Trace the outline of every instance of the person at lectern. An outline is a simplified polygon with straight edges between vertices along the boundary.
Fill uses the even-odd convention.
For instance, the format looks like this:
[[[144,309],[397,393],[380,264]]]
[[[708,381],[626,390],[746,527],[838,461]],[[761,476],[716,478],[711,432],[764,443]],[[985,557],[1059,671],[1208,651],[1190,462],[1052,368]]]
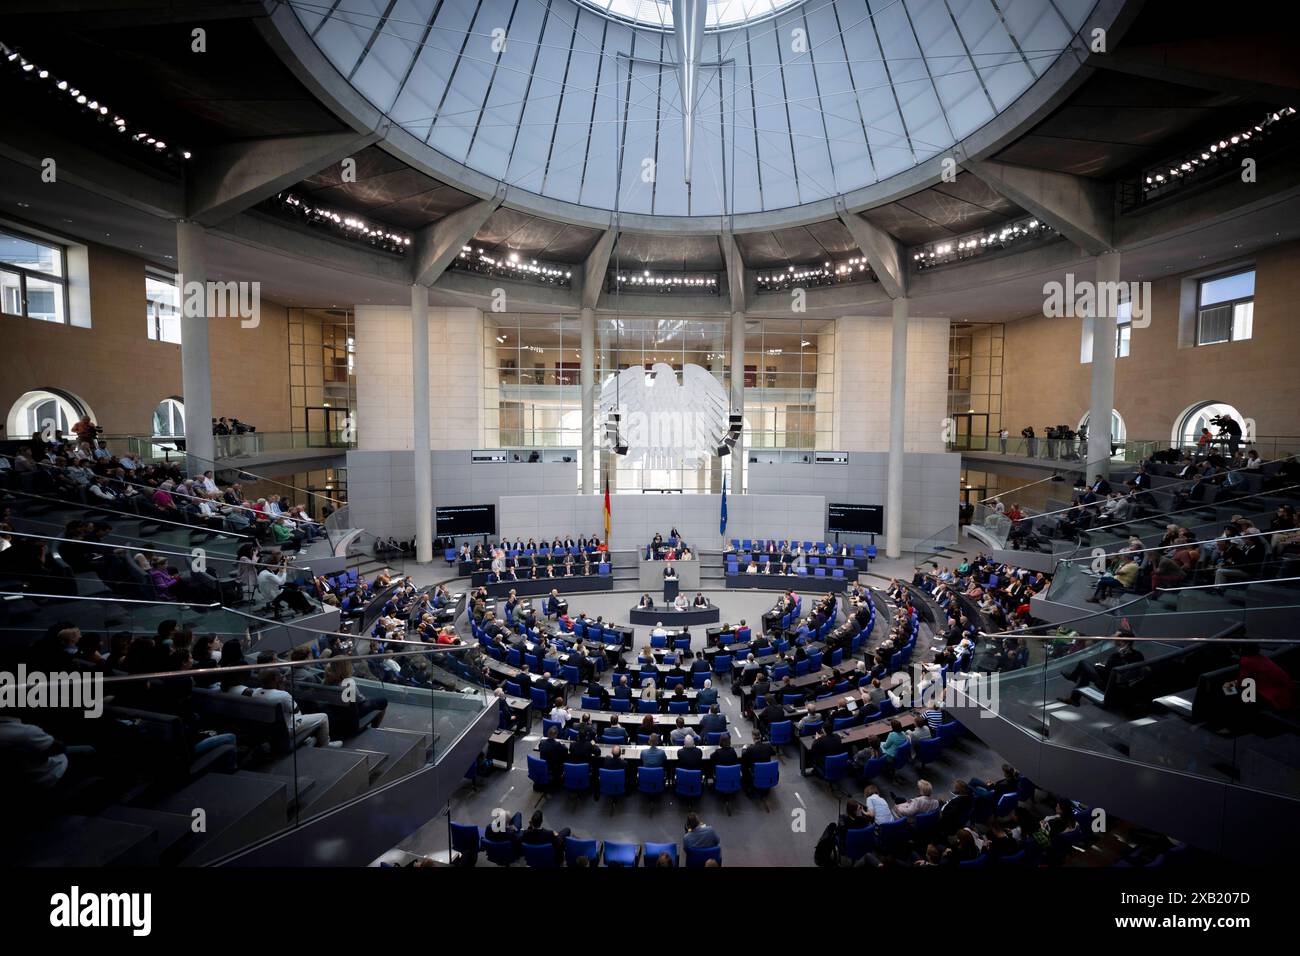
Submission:
[[[665,567],[663,574],[664,580],[675,580],[678,576],[675,569],[670,565]]]

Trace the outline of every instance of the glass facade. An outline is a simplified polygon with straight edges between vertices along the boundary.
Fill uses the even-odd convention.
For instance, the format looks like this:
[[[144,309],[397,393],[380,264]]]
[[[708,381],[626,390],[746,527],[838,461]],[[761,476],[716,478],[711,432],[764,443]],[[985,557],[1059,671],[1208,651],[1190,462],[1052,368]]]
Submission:
[[[948,415],[951,420],[951,444],[956,448],[984,448],[989,437],[996,437],[1002,427],[1001,411],[1002,393],[1004,327],[1001,323],[977,324],[953,322],[950,327],[948,390]]]
[[[355,339],[353,313],[347,309],[311,309],[291,308],[288,313],[291,432],[308,434],[308,446],[321,446],[336,443],[348,444],[353,439],[346,433],[356,401],[354,370]]]
[[[484,318],[484,414],[486,447],[563,447],[581,450],[581,319],[576,314],[485,313]],[[790,319],[751,319],[746,322],[745,387],[745,446],[757,448],[829,448],[832,444],[834,393],[834,320]],[[725,317],[693,318],[619,317],[597,316],[595,332],[595,370],[601,386],[615,374],[631,367],[667,364],[680,376],[685,365],[696,365],[711,374],[728,396],[731,388],[730,319]],[[602,449],[601,484],[608,471],[612,490],[706,492],[720,490],[722,469],[719,460],[679,467],[648,467],[633,457],[612,455],[604,447],[604,421],[595,421],[597,448]]]

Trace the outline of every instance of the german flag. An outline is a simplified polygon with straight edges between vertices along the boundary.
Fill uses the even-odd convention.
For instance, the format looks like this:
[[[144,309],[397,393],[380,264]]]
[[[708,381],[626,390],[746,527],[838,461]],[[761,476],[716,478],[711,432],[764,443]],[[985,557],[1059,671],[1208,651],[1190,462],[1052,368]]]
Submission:
[[[606,546],[609,546],[611,527],[611,503],[608,477],[606,477],[605,484],[603,516],[604,520],[604,533]]]

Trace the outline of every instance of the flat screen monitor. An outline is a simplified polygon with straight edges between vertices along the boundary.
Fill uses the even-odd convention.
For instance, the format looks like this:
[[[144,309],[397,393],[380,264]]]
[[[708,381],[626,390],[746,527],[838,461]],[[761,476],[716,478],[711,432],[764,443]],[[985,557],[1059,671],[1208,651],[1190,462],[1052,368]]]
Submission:
[[[827,507],[827,525],[830,533],[866,534],[883,534],[883,505],[869,505],[830,503]]]
[[[436,507],[436,535],[440,537],[455,536],[491,535],[496,533],[495,505],[485,504],[479,505],[444,507]]]

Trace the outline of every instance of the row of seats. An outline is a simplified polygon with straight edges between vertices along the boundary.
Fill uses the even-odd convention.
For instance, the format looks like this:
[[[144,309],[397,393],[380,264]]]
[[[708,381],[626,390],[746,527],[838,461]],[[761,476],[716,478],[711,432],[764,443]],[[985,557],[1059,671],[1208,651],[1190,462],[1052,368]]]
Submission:
[[[537,790],[550,791],[558,785],[564,790],[572,793],[589,794],[592,790],[591,764],[565,762],[560,781],[555,780],[546,761],[529,754],[528,759],[528,776]],[[692,799],[701,797],[705,789],[705,770],[676,768],[672,775],[672,792],[681,798]],[[735,764],[713,767],[712,791],[727,802],[742,789],[742,766]],[[668,791],[668,775],[666,767],[636,767],[636,792],[656,798]],[[597,780],[600,795],[613,798],[626,796],[627,776],[626,770],[599,768]],[[753,764],[753,789],[762,796],[779,784],[779,764],[776,760]]]
[[[513,865],[522,857],[529,867],[553,868],[561,864],[553,844],[518,844],[511,840],[491,840],[487,828],[452,821],[451,826],[451,845],[456,865],[474,866],[481,852],[491,862],[501,866]],[[562,860],[568,866],[599,866],[616,867],[655,866],[665,853],[674,867],[679,865],[680,854],[676,843],[631,843],[580,839],[569,835],[564,842]],[[704,867],[710,860],[721,866],[721,846],[708,848],[684,847],[685,865],[689,867]],[[578,862],[580,858],[587,860],[585,864]]]
[[[730,542],[732,550],[738,552],[746,552],[755,551],[773,553],[783,551],[782,544],[788,544],[790,548],[797,547],[800,543],[792,539],[786,542],[775,539],[741,539],[733,538]],[[875,558],[878,552],[874,545],[864,546],[856,543],[852,549],[853,557],[858,559]],[[805,553],[810,554],[824,555],[828,554],[827,542],[802,541],[802,547]]]

